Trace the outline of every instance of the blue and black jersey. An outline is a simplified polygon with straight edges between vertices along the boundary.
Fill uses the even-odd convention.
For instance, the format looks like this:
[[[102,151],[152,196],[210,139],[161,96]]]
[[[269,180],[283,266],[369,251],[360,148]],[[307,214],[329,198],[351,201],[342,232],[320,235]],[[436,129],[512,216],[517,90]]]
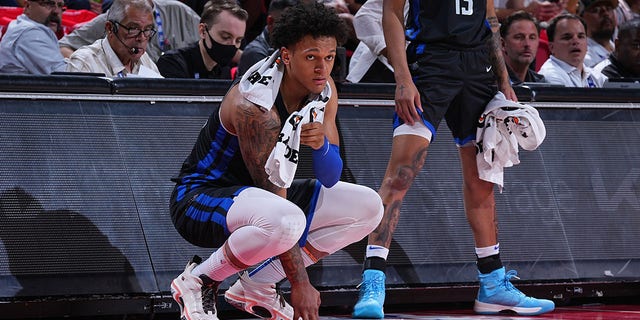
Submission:
[[[414,46],[460,49],[468,48],[472,49],[487,45],[486,41],[491,35],[491,30],[486,20],[486,0],[409,0],[410,8],[406,23],[407,27],[406,35],[408,40],[415,44]]]
[[[191,152],[182,165],[179,176],[173,180],[179,184],[177,198],[179,202],[184,195],[201,186],[226,188],[236,186],[256,186],[245,164],[240,150],[237,136],[230,133],[223,127],[220,120],[219,111],[219,104],[214,109],[206,124],[202,128]],[[281,126],[283,126],[288,115],[280,94],[278,94],[275,104],[281,120]]]

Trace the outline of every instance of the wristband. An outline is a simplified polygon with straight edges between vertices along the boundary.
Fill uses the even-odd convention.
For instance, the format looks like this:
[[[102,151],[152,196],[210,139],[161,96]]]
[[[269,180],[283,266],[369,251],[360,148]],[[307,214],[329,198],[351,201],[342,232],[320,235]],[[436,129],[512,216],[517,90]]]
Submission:
[[[342,172],[343,163],[339,153],[339,146],[329,143],[327,137],[324,137],[324,144],[321,148],[312,151],[313,171],[316,177],[321,183],[325,187],[329,188],[336,184],[339,180]]]

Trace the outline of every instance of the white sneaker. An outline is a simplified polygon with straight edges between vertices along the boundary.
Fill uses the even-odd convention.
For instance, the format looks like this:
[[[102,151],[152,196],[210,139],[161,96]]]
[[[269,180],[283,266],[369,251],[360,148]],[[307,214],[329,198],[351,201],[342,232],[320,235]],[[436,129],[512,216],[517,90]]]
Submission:
[[[225,292],[225,300],[230,304],[239,309],[264,319],[279,320],[290,320],[293,318],[294,310],[285,300],[283,296],[276,290],[275,284],[261,283],[256,282],[250,279],[247,272],[242,272],[239,279]]]
[[[171,292],[174,299],[180,307],[181,315],[181,320],[218,320],[216,308],[217,289],[220,282],[214,281],[205,275],[196,276],[192,274],[192,270],[202,260],[196,255],[187,265],[183,273],[173,280],[171,284]]]

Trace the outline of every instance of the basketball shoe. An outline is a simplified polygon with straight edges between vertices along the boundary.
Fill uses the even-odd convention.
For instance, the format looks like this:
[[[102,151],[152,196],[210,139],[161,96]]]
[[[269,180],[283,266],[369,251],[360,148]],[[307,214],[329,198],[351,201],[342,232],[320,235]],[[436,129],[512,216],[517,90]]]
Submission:
[[[263,283],[259,283],[251,280],[247,272],[242,272],[239,279],[225,292],[225,300],[230,304],[239,309],[264,319],[279,320],[292,320],[294,313],[292,306],[287,303],[282,295],[276,289],[275,284]]]
[[[352,317],[357,318],[380,319],[384,318],[384,313],[383,308],[385,297],[385,283],[386,277],[383,271],[372,269],[368,269],[363,271],[363,279],[359,286],[360,290],[358,300],[354,307]]]
[[[201,262],[201,258],[195,255],[187,264],[183,273],[173,280],[171,284],[171,292],[174,299],[179,304],[181,315],[181,320],[218,320],[216,308],[217,291],[219,283],[204,275],[197,276],[192,274],[192,270]]]
[[[503,267],[488,274],[479,274],[480,287],[474,307],[475,312],[481,314],[497,314],[504,311],[509,311],[526,316],[537,315],[552,311],[555,308],[554,301],[529,297],[514,287],[510,281],[513,277],[517,279],[517,271],[511,270],[505,274],[505,268]]]

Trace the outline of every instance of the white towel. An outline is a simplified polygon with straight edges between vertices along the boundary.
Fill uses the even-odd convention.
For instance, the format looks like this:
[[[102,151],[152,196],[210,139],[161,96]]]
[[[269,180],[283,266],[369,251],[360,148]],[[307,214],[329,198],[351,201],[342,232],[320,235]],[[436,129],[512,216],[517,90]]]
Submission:
[[[273,106],[279,91],[284,71],[284,64],[281,63],[279,50],[276,50],[272,55],[258,62],[248,69],[242,77],[239,86],[239,91],[245,99],[268,110]]]
[[[309,97],[303,108],[290,114],[283,126],[279,139],[265,164],[265,170],[271,182],[282,188],[289,188],[295,175],[299,158],[300,138],[300,125],[314,121],[323,123],[325,106],[331,95],[331,86],[327,83],[321,94]],[[253,65],[243,76],[239,85],[239,91],[246,99],[268,110],[272,108],[278,94],[284,71],[284,65],[280,62],[279,49],[269,57]]]
[[[531,106],[507,100],[503,93],[499,92],[488,104],[479,120],[479,125],[476,136],[476,141],[479,149],[476,157],[479,175],[480,179],[498,184],[501,193],[503,186],[503,172],[505,167],[510,167],[520,163],[518,156],[518,146],[530,151],[536,149],[543,141],[546,135],[546,130],[537,110]]]
[[[277,142],[268,159],[265,165],[265,170],[269,176],[269,180],[276,185],[283,188],[289,188],[294,178],[299,158],[300,136],[300,125],[314,121],[323,122],[325,103],[315,101],[306,105],[299,111],[292,113],[287,120],[281,132],[280,136],[282,139]]]

